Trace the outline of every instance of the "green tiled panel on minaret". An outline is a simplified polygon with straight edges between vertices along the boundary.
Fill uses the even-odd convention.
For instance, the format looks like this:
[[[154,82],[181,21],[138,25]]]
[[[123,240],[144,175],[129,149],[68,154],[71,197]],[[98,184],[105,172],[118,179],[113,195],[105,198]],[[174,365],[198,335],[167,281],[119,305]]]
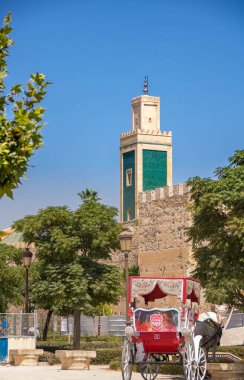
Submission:
[[[135,152],[133,149],[132,151],[124,153],[123,156],[123,221],[127,221],[127,215],[129,209],[130,211],[130,219],[135,219]],[[132,169],[132,182],[131,186],[126,186],[126,173],[127,169]]]
[[[159,187],[167,186],[167,152],[165,151],[147,150],[143,150],[143,191],[152,190]]]

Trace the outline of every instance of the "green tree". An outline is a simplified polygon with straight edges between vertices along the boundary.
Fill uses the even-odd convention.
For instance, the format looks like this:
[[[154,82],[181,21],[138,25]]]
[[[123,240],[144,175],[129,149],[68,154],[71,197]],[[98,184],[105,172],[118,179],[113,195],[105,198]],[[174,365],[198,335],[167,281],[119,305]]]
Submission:
[[[233,156],[229,158],[229,165],[221,168],[217,168],[215,172],[217,179],[203,178],[195,177],[188,180],[191,191],[193,225],[188,229],[189,238],[193,244],[194,256],[196,260],[196,268],[193,275],[201,280],[206,290],[207,301],[220,304],[224,303],[244,309],[244,278],[243,274],[244,264],[244,257],[243,253],[244,249],[244,150],[240,150],[235,152]]]
[[[37,306],[52,310],[61,315],[74,314],[74,349],[79,349],[80,339],[80,314],[91,316],[96,315],[97,306],[107,303],[112,304],[117,302],[121,293],[121,274],[117,267],[106,264],[99,259],[109,259],[111,250],[118,248],[118,238],[120,227],[116,219],[118,209],[104,205],[90,197],[85,199],[78,209],[74,211],[69,210],[67,206],[59,207],[49,207],[32,216],[28,216],[16,222],[14,226],[18,231],[22,231],[25,242],[34,242],[36,246],[36,254],[38,261],[32,281],[31,290],[32,298]]]
[[[20,183],[21,176],[22,178],[27,170],[30,157],[34,154],[34,151],[42,146],[42,138],[41,131],[44,124],[42,120],[44,113],[44,108],[40,107],[39,103],[43,100],[46,93],[46,87],[50,84],[45,79],[44,74],[38,73],[32,74],[28,82],[25,91],[20,83],[12,86],[8,94],[5,93],[5,87],[4,80],[8,75],[6,58],[9,56],[9,47],[14,44],[10,36],[12,30],[11,23],[11,13],[5,18],[2,28],[0,28],[0,198],[6,195],[11,198],[13,197],[13,190],[17,188]],[[6,116],[9,110],[11,117]]]
[[[97,201],[102,200],[98,197],[98,193],[95,191],[91,189],[86,188],[86,189],[81,192],[78,193],[78,196],[80,196],[82,200],[82,201],[91,200]]]
[[[21,250],[15,248],[4,243],[0,243],[0,300],[0,312],[5,312],[10,304],[18,305],[23,303],[23,297],[22,290],[24,287],[24,273],[23,268],[20,268],[21,262]]]

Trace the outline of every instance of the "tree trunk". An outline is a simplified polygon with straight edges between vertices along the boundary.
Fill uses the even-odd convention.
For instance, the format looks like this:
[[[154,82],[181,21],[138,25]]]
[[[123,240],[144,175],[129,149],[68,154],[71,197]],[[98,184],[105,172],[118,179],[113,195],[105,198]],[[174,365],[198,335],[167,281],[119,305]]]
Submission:
[[[99,312],[98,321],[98,336],[102,335],[101,334],[101,319],[100,314]]]
[[[76,310],[74,313],[74,332],[73,349],[75,350],[79,350],[80,348],[80,320],[81,312],[80,310]]]
[[[48,329],[52,314],[53,314],[53,310],[51,309],[49,309],[47,315],[43,331],[43,341],[47,341],[47,337]]]

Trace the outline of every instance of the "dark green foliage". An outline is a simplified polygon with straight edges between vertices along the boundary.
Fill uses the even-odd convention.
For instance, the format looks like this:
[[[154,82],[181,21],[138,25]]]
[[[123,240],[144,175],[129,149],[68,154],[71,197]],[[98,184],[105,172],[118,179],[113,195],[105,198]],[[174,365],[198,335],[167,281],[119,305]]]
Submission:
[[[138,265],[137,264],[134,264],[130,265],[128,269],[129,273],[129,276],[139,276],[140,274],[140,269]]]
[[[21,291],[24,287],[24,269],[17,266],[21,265],[21,250],[15,248],[10,246],[3,243],[0,243],[0,299],[0,312],[6,312],[7,308],[9,304],[22,304],[23,298]]]
[[[80,342],[80,349],[83,350],[87,350],[108,349],[119,349],[121,350],[122,343],[121,339],[120,342],[116,341],[113,342],[109,341],[102,341],[104,340],[96,341],[86,342],[82,340]],[[48,343],[44,341],[41,341],[37,342],[37,347],[43,349],[44,351],[55,352],[55,350],[67,350],[72,349],[72,343],[57,341],[49,341]],[[104,337],[100,337],[101,340]]]
[[[91,360],[91,364],[96,365],[107,365],[109,364],[111,360],[115,359],[119,360],[121,356],[121,349],[97,349],[96,351],[97,357]],[[59,363],[59,360],[55,359],[55,358],[54,354],[56,350],[65,350],[69,349],[65,347],[55,347],[55,349],[53,352],[53,347],[51,352],[45,351],[44,355],[44,359],[43,356],[40,361],[48,361],[50,365],[57,364]],[[71,350],[73,348],[71,347],[70,347]]]
[[[22,231],[24,242],[34,243],[36,247],[36,256],[38,260],[31,268],[32,279],[30,286],[30,296],[36,307],[52,310],[57,314],[62,315],[75,314],[75,321],[79,320],[78,312],[88,316],[96,316],[98,307],[104,304],[113,304],[117,302],[121,294],[121,273],[117,267],[103,263],[99,259],[110,259],[110,251],[118,247],[118,237],[120,230],[120,226],[116,219],[118,212],[115,208],[100,204],[96,194],[96,200],[92,197],[86,197],[76,211],[71,211],[67,206],[59,207],[49,207],[40,211],[35,215],[27,216],[13,224],[17,231]],[[74,345],[79,345],[79,339],[75,339]]]
[[[140,269],[138,265],[136,264],[130,264],[128,268],[129,276],[139,276],[140,274]],[[123,277],[125,281],[125,269],[123,269]]]
[[[120,230],[120,227],[115,218],[118,214],[118,209],[104,205],[91,199],[83,202],[83,203],[74,213],[73,231],[75,235],[79,240],[83,256],[85,256],[96,259],[106,259],[110,258],[111,250],[119,248],[119,242],[118,238]]]
[[[81,343],[80,350],[95,350],[97,354],[97,357],[91,361],[91,364],[109,364],[112,359],[121,359],[121,345],[113,347],[109,342],[95,342],[90,343]],[[44,345],[45,342],[37,342],[37,348],[42,348],[45,352],[54,354],[56,350],[72,350],[72,344],[66,344],[54,342]]]
[[[91,364],[98,365],[107,364],[107,366],[110,362],[112,360],[121,358],[121,348],[119,349],[97,349],[96,352],[96,358],[92,359]]]
[[[200,279],[206,290],[206,297],[209,302],[220,304],[224,303],[242,309],[244,308],[244,224],[244,150],[236,151],[233,156],[229,158],[230,165],[216,169],[217,180],[207,178],[203,179],[196,177],[189,180],[188,184],[191,188],[191,193],[193,224],[188,231],[189,238],[193,244],[194,255],[197,264],[194,276]]]
[[[38,342],[37,343],[37,348],[43,349],[46,353],[47,352],[55,353],[56,350],[72,350],[72,343],[64,342],[53,341],[51,342],[40,341]]]
[[[20,178],[23,177],[28,167],[28,162],[34,151],[42,146],[42,138],[41,131],[44,124],[42,121],[45,109],[39,106],[46,93],[46,88],[50,83],[45,80],[45,75],[40,73],[32,74],[24,91],[21,84],[17,84],[12,87],[6,95],[4,80],[8,74],[6,60],[9,54],[9,47],[14,44],[13,40],[9,37],[12,31],[11,22],[11,13],[5,18],[2,28],[0,28],[0,124],[0,198],[4,196],[13,197],[13,190],[17,188],[20,183]],[[7,117],[8,110],[12,114],[12,118]]]
[[[91,343],[102,342],[110,343],[119,347],[122,345],[123,339],[121,336],[105,335],[96,336],[88,335],[90,336],[84,335],[80,337],[80,342],[81,344],[86,343]],[[63,344],[67,344],[70,338],[72,342],[72,336],[68,337],[68,335],[61,335],[57,333],[49,333],[47,338],[48,342],[48,344],[54,344],[58,343]],[[36,343],[47,345],[47,342],[45,342],[40,340]]]

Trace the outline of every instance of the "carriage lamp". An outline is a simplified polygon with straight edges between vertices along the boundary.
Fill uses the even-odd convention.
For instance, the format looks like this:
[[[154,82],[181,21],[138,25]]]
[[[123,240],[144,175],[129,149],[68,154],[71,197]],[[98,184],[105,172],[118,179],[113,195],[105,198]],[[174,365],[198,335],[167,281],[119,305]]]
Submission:
[[[28,271],[31,264],[31,262],[33,254],[30,250],[29,248],[25,248],[23,252],[22,253],[22,259],[23,265],[25,268],[25,313],[27,313],[29,312],[28,297],[29,286],[28,285],[28,279],[29,275]]]
[[[124,231],[120,233],[120,242],[121,250],[124,254],[125,262],[125,270],[126,290],[126,325],[128,326],[130,325],[129,306],[129,280],[128,261],[128,255],[131,250],[131,249],[133,234],[131,231]]]

